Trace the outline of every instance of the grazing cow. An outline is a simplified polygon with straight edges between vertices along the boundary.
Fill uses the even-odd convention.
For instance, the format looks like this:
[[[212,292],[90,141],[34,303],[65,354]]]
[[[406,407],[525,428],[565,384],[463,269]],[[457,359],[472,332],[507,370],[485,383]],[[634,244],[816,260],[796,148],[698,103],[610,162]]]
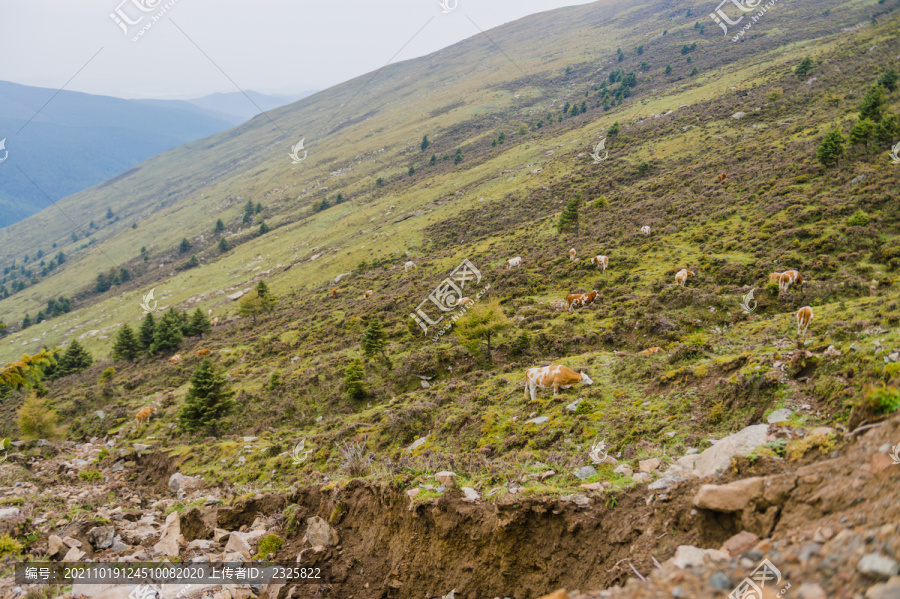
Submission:
[[[575,261],[577,253],[576,249],[574,248],[573,248],[569,250],[569,255],[570,261]]]
[[[169,361],[174,364],[175,364],[179,363],[182,359],[181,355],[180,354],[176,354],[170,358]]]
[[[686,269],[681,269],[675,276],[675,283],[683,287],[689,277],[695,276],[695,273],[693,271]]]
[[[404,271],[408,271],[411,269],[416,269],[417,265],[412,261],[407,261],[404,266]]]
[[[527,370],[525,384],[525,397],[535,401],[537,388],[553,388],[554,396],[558,396],[560,388],[567,389],[577,384],[592,385],[593,381],[584,373],[578,373],[562,365],[553,365],[542,367],[537,367]]]
[[[652,347],[639,352],[638,353],[638,354],[643,355],[651,355],[662,351],[664,350],[660,347]]]
[[[566,302],[568,307],[568,311],[571,312],[575,309],[583,307],[593,303],[598,292],[597,290],[592,290],[591,292],[579,294],[570,294],[566,296]]]
[[[368,290],[364,292],[364,299],[368,298],[374,294],[374,291],[372,290]]]
[[[773,272],[775,273],[770,273],[769,276],[768,280],[770,284],[772,283],[779,284],[780,282],[780,278],[782,274],[781,272]]]
[[[800,335],[802,330],[802,334],[805,335],[808,328],[814,317],[813,310],[810,306],[806,306],[798,310],[796,317],[797,317],[798,329],[797,334]]]
[[[210,354],[212,352],[208,349],[201,349],[196,351],[198,357],[199,356],[205,356]]]
[[[155,406],[150,406],[142,409],[138,412],[135,418],[138,426],[144,421],[148,421],[151,416],[157,409]]]
[[[797,283],[802,286],[803,278],[799,272],[795,270],[787,270],[780,275],[779,282],[779,293],[786,293],[792,284]]]
[[[608,257],[606,256],[599,255],[591,258],[591,264],[596,264],[598,268],[605,272],[608,266]]]
[[[217,326],[219,323],[219,319],[218,317],[214,317],[211,322],[211,323],[213,326]]]
[[[330,293],[330,294],[333,299],[337,299],[339,297],[339,293],[337,289],[335,288],[333,288]]]
[[[719,182],[725,182],[727,179],[727,174],[726,172],[722,172],[719,176]]]
[[[645,225],[641,227],[640,232],[642,234],[646,236],[650,235],[651,230],[650,226]]]
[[[457,300],[456,305],[460,306],[471,303],[474,301],[467,297],[462,297]]]
[[[506,265],[508,271],[513,267],[520,267],[522,263],[522,258],[518,256],[513,258],[506,260]]]

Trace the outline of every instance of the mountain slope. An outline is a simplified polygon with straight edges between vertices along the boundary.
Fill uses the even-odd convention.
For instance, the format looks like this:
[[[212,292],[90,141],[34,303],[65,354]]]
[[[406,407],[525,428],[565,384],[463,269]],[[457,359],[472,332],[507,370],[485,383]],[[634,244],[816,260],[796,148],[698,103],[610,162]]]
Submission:
[[[230,127],[233,122],[188,103],[172,102],[157,104],[73,92],[23,86],[0,81],[0,128],[10,154],[0,170],[0,227],[4,227],[47,207],[51,202],[101,182],[161,152]]]

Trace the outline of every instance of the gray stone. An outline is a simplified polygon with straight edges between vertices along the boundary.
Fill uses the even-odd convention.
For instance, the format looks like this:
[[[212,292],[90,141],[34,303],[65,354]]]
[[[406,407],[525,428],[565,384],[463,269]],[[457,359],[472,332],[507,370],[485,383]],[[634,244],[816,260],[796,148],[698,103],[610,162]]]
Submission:
[[[721,572],[715,572],[711,578],[710,577],[710,582],[713,587],[718,590],[730,590],[734,586],[731,582],[727,575]]]
[[[304,537],[309,541],[311,546],[333,546],[339,544],[339,538],[337,532],[323,519],[317,516],[306,519],[308,527]]]
[[[462,487],[462,491],[464,495],[463,501],[471,502],[475,501],[481,497],[479,493],[474,489],[470,487]]]
[[[566,411],[571,412],[576,412],[578,405],[584,400],[580,398],[579,399],[569,404],[565,407]]]
[[[713,475],[729,466],[736,455],[747,456],[760,446],[766,443],[768,434],[768,424],[760,424],[747,427],[736,433],[720,440],[700,454],[700,458],[694,464],[694,474],[700,477]]]
[[[857,569],[863,574],[872,578],[886,580],[900,573],[900,564],[895,560],[876,552],[872,552],[863,556],[858,562]]]
[[[537,425],[545,423],[549,421],[549,417],[544,416],[540,416],[526,421],[525,424],[533,424]]]
[[[871,586],[867,591],[865,597],[867,599],[895,599],[900,596],[900,576],[894,576],[886,583],[881,583]]]
[[[792,410],[785,408],[773,411],[767,418],[767,422],[770,424],[774,424],[787,421],[792,414],[793,414]]]
[[[153,550],[160,555],[174,557],[179,555],[178,539],[181,533],[180,528],[180,517],[177,511],[173,511],[166,519],[163,529],[163,532],[158,542],[153,546]]]
[[[633,481],[637,483],[644,483],[652,480],[652,476],[648,473],[638,472],[633,475]]]
[[[653,472],[654,470],[658,468],[660,464],[660,460],[656,458],[652,458],[648,459],[639,461],[639,468],[640,472],[649,473]]]
[[[98,526],[89,530],[86,537],[93,547],[97,549],[107,549],[112,547],[115,534],[115,528],[112,526]]]
[[[575,471],[574,475],[581,480],[586,479],[597,474],[596,469],[592,466],[583,466]]]
[[[851,180],[850,183],[851,186],[862,182],[866,180],[866,175],[859,175]]]
[[[733,114],[732,117],[733,118],[738,120],[743,118],[746,114],[745,112],[741,111],[740,111]]]
[[[251,555],[251,547],[248,541],[244,537],[244,536],[237,533],[232,533],[229,538],[224,550],[225,554],[233,553],[237,553],[241,555],[246,559],[249,559]]]
[[[722,485],[707,484],[701,486],[693,500],[693,505],[697,508],[720,512],[733,512],[742,511],[750,501],[762,496],[765,486],[763,477],[753,477]]]
[[[406,448],[406,451],[412,451],[419,447],[427,442],[427,436],[421,437],[417,439],[411,444]]]
[[[622,464],[618,466],[613,470],[614,473],[621,474],[627,477],[633,475],[633,470],[626,464]]]
[[[687,545],[682,545],[677,548],[673,560],[673,564],[680,569],[692,568],[702,566],[706,558],[703,552],[696,547]]]
[[[0,509],[0,522],[5,521],[17,519],[20,515],[20,509],[17,507],[6,508]]]
[[[664,490],[669,488],[675,485],[679,482],[685,478],[677,476],[665,476],[648,485],[648,489],[653,490]]]

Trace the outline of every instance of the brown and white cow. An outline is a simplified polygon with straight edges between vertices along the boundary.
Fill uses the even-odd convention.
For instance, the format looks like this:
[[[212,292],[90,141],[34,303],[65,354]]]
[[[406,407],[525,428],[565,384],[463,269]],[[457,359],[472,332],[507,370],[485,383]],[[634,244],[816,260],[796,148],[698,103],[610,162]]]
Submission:
[[[651,232],[651,227],[646,225],[641,227],[640,232],[642,234],[646,236],[649,236]]]
[[[135,418],[138,426],[144,421],[148,421],[151,416],[157,409],[155,406],[150,406],[142,409],[137,413]]]
[[[205,356],[210,354],[212,350],[206,349],[200,349],[196,351],[198,357],[199,356]]]
[[[339,296],[340,295],[337,289],[338,288],[333,288],[330,293],[330,294],[333,299],[337,299]]]
[[[802,334],[805,335],[808,328],[814,317],[813,309],[809,306],[806,306],[797,311],[797,319],[798,327],[797,334],[800,335],[802,330]]]
[[[773,272],[775,273],[770,273],[769,276],[768,280],[770,284],[772,283],[779,284],[782,273],[780,272]]]
[[[585,373],[578,373],[562,365],[551,365],[543,367],[537,367],[527,370],[525,382],[525,396],[533,401],[536,399],[537,388],[553,388],[554,397],[559,394],[559,389],[566,389],[578,384],[592,385],[593,381]]]
[[[506,260],[506,265],[508,271],[513,267],[520,267],[522,263],[522,258],[519,256]]]
[[[681,269],[675,276],[675,283],[683,287],[689,277],[695,276],[695,273],[691,270],[685,269]]]
[[[792,284],[796,283],[802,286],[803,278],[801,274],[796,270],[787,270],[782,273],[779,279],[779,293],[786,293]]]
[[[719,176],[719,182],[725,182],[727,179],[727,174],[726,172],[722,172]]]
[[[576,260],[577,252],[575,248],[571,248],[569,251],[569,257],[570,261],[574,261]]]
[[[181,355],[180,354],[176,354],[170,358],[169,361],[174,364],[175,364],[179,363],[182,359]]]
[[[213,326],[217,326],[219,323],[219,319],[218,317],[214,317],[211,322],[211,323]]]
[[[374,294],[374,290],[368,290],[364,292],[364,299],[368,298]]]
[[[579,294],[570,294],[566,296],[567,309],[571,313],[574,309],[584,307],[593,303],[598,292],[597,290],[592,290],[591,292]]]
[[[665,351],[660,347],[652,347],[639,352],[637,353],[640,355],[650,355]]]
[[[598,268],[605,272],[608,266],[608,256],[598,255],[591,259],[591,264],[595,264]]]
[[[417,265],[412,261],[407,261],[404,266],[404,271],[408,271],[412,269],[416,269]]]

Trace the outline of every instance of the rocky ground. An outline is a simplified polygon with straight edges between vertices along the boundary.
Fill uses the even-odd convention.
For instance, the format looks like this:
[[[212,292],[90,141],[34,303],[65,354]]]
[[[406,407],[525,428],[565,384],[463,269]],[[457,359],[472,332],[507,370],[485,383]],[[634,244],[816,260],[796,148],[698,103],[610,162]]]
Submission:
[[[20,555],[6,555],[0,597],[126,599],[135,587],[81,585],[65,588],[16,585],[10,565],[28,554],[36,560],[137,562],[177,558],[194,563],[274,558],[280,561],[334,566],[333,584],[291,586],[258,584],[163,586],[159,597],[444,597],[453,589],[456,597],[538,597],[556,589],[554,598],[725,597],[741,586],[761,592],[731,597],[794,597],[798,599],[884,599],[900,597],[899,466],[891,456],[900,440],[900,416],[879,424],[850,433],[824,428],[805,430],[776,423],[755,425],[681,458],[616,463],[616,471],[634,481],[615,495],[602,483],[584,483],[577,492],[555,496],[525,496],[532,479],[522,481],[493,498],[474,488],[458,488],[451,471],[406,488],[377,488],[359,481],[342,481],[315,488],[298,488],[282,494],[236,494],[232,489],[208,488],[202,479],[182,475],[160,449],[114,438],[82,444],[18,443],[0,467],[0,532],[25,541]],[[799,457],[769,455],[766,451],[788,438],[806,449]],[[617,462],[600,450],[593,456],[596,465]]]

